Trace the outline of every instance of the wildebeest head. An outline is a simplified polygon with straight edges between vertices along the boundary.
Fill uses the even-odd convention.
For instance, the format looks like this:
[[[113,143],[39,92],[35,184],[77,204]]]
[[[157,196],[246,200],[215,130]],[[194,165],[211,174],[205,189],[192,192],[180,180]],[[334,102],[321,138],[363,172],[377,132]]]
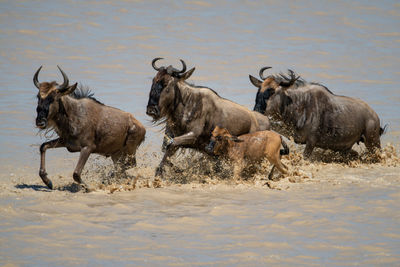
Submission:
[[[177,84],[179,81],[183,81],[187,79],[191,76],[195,69],[193,68],[186,72],[186,66],[185,62],[181,59],[182,66],[182,70],[179,70],[170,65],[167,67],[162,66],[158,68],[155,64],[155,62],[163,58],[155,58],[152,62],[152,66],[157,72],[156,76],[153,79],[152,85],[149,97],[146,114],[150,116],[155,120],[157,120],[166,115],[166,111],[171,108],[176,108],[176,106],[182,98],[179,89],[177,88]]]
[[[272,67],[264,67],[259,70],[259,75],[262,80],[259,80],[251,75],[249,75],[250,80],[252,84],[258,88],[257,94],[256,96],[255,105],[253,110],[264,114],[267,108],[267,103],[269,99],[273,96],[277,94],[278,89],[281,89],[281,93],[286,89],[293,85],[300,77],[299,75],[297,78],[292,70],[288,70],[289,77],[281,73],[279,76],[275,75],[270,75],[264,78],[263,72],[268,69]]]
[[[233,142],[242,142],[242,140],[241,140],[236,136],[231,135],[227,129],[216,126],[212,132],[211,135],[210,142],[207,146],[206,149],[207,153],[217,155],[222,155],[226,153],[229,146],[231,146]]]
[[[71,93],[77,88],[77,83],[69,87],[69,81],[67,76],[62,70],[59,66],[57,66],[62,74],[64,81],[60,86],[56,81],[50,82],[39,82],[38,77],[39,73],[42,68],[42,65],[36,72],[33,78],[33,84],[37,87],[39,91],[37,96],[38,100],[38,104],[36,109],[37,113],[36,122],[36,126],[41,129],[45,129],[48,125],[48,121],[54,117],[57,113],[59,108],[59,99],[63,96]]]

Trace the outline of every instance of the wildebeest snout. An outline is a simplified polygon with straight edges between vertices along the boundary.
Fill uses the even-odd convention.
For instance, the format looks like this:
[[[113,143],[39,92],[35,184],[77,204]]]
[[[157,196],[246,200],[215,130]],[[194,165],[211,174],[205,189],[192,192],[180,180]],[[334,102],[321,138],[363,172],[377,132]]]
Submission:
[[[160,114],[159,108],[156,106],[147,106],[146,114],[154,118],[155,119],[159,118]]]
[[[261,92],[257,93],[255,107],[254,105],[253,111],[260,112],[258,113],[264,114],[264,113],[266,109],[266,103],[264,98],[263,97],[263,93],[259,93]]]
[[[205,148],[206,152],[211,155],[215,154],[214,153],[215,140],[210,140],[210,142]]]
[[[47,124],[47,119],[42,117],[43,118],[37,117],[36,120],[36,125],[37,127],[42,129],[46,128]]]

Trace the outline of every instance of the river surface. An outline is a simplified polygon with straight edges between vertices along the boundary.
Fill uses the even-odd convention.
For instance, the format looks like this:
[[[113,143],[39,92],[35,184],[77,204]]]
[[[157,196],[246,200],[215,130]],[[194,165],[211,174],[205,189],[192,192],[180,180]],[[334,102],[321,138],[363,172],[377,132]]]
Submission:
[[[49,1],[1,0],[0,8],[0,266],[53,266],[94,265],[175,266],[358,265],[400,266],[400,162],[397,156],[400,142],[400,4],[396,1],[220,1]],[[201,174],[177,174],[168,181],[155,181],[153,174],[162,154],[160,148],[163,135],[160,126],[154,126],[145,112],[150,88],[155,72],[150,63],[154,57],[165,57],[164,64],[180,68],[179,59],[184,59],[189,68],[197,67],[189,82],[213,88],[222,96],[252,109],[257,89],[249,82],[248,74],[258,77],[260,67],[272,65],[271,74],[293,69],[306,80],[320,82],[337,94],[361,98],[371,106],[381,118],[381,125],[390,125],[382,140],[384,155],[382,162],[372,164],[357,160],[347,163],[326,160],[306,161],[301,158],[302,147],[290,144],[293,154],[283,161],[290,166],[292,174],[278,181],[266,184],[264,177],[269,165],[247,182]],[[104,177],[112,176],[111,160],[91,155],[82,178],[96,189],[92,193],[75,192],[71,174],[79,156],[61,149],[47,151],[47,170],[57,190],[46,190],[38,174],[40,144],[52,137],[40,132],[35,127],[37,89],[32,82],[33,73],[42,65],[39,81],[62,81],[56,65],[63,67],[70,80],[90,87],[101,102],[132,113],[147,129],[146,141],[138,150],[138,169],[131,170],[138,184],[114,182],[104,185]],[[201,165],[190,163],[197,157],[185,152],[174,160],[186,169],[202,169]]]

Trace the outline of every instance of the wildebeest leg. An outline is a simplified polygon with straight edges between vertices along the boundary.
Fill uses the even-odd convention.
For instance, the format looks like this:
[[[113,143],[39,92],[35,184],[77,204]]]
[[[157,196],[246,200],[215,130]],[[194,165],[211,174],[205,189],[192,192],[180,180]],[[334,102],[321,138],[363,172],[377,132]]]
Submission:
[[[280,152],[278,148],[277,151],[272,155],[268,157],[269,162],[272,164],[273,164],[273,166],[268,176],[268,179],[271,179],[274,171],[275,167],[283,174],[286,174],[288,169],[287,166],[282,163],[280,158]]]
[[[84,167],[91,153],[94,149],[90,147],[87,146],[81,149],[79,159],[73,174],[73,178],[77,183],[82,184],[86,187],[87,191],[88,190],[88,186],[84,183],[82,182],[81,178],[81,174]]]
[[[303,153],[303,155],[305,159],[309,159],[310,158],[314,148],[315,142],[314,142],[310,140],[309,142],[309,139],[306,143],[305,149]]]
[[[233,176],[235,180],[239,180],[241,176],[241,173],[243,169],[244,165],[243,161],[237,161],[239,162],[234,162],[233,175]]]
[[[178,146],[192,144],[195,142],[198,136],[192,130],[191,132],[184,134],[180,136],[176,137],[172,139],[172,143],[170,143],[174,146]]]
[[[173,155],[174,155],[178,148],[179,147],[175,147],[169,146],[164,154],[164,155],[159,165],[156,170],[155,175],[155,176],[159,176],[163,177],[164,167],[164,165],[168,163],[168,159]]]
[[[379,123],[377,126],[375,122],[375,121],[370,120],[367,124],[365,134],[365,145],[371,155],[381,148],[380,139],[380,128]]]
[[[116,173],[111,172],[112,174],[112,176],[117,173],[120,174],[125,174],[124,171],[132,167],[133,164],[136,164],[136,160],[134,159],[132,159],[132,155],[128,155],[125,153],[121,151],[120,151],[117,153],[112,155],[111,158],[113,162]]]
[[[275,169],[275,165],[272,166],[274,167],[272,167],[268,176],[268,178],[270,181],[272,177]]]
[[[136,153],[137,149],[142,142],[144,141],[146,132],[144,128],[142,127],[137,127],[133,124],[128,132],[128,136],[126,141],[126,145],[125,152],[126,153],[125,160],[125,167],[128,168],[136,167]]]
[[[174,138],[169,141],[166,147],[166,151],[160,164],[156,171],[155,175],[158,176],[163,176],[163,171],[164,165],[168,163],[168,158],[175,154],[175,153],[179,147],[179,146],[189,144],[191,144],[195,142],[198,136],[193,133],[195,132],[190,132],[183,135]]]
[[[165,129],[165,130],[162,146],[162,152],[166,152],[167,146],[168,146],[168,142],[174,137],[174,135],[171,130],[168,124],[168,122]]]
[[[53,187],[52,183],[50,179],[48,179],[45,166],[45,153],[47,149],[52,148],[64,147],[64,145],[63,141],[59,138],[43,143],[40,147],[41,159],[40,166],[39,175],[44,183],[49,187],[47,188],[53,189]]]
[[[341,151],[339,152],[341,156],[345,159],[355,159],[359,156],[358,152],[354,150],[351,148],[343,151]]]

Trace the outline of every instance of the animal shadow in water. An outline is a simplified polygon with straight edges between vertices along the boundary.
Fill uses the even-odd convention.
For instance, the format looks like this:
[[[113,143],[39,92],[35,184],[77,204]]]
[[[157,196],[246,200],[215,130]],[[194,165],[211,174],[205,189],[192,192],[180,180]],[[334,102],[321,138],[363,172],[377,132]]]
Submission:
[[[21,184],[17,184],[15,187],[15,188],[20,189],[31,189],[37,191],[48,192],[53,191],[47,187],[48,186],[42,185],[38,185],[36,184],[30,185],[23,183]]]
[[[76,193],[81,191],[83,192],[87,192],[86,188],[76,183],[73,183],[57,187],[56,187],[52,190],[47,187],[48,186],[42,185],[36,185],[38,184],[29,185],[24,183],[14,186],[18,189],[31,189],[35,191],[45,192],[60,191],[67,191],[72,193]]]

